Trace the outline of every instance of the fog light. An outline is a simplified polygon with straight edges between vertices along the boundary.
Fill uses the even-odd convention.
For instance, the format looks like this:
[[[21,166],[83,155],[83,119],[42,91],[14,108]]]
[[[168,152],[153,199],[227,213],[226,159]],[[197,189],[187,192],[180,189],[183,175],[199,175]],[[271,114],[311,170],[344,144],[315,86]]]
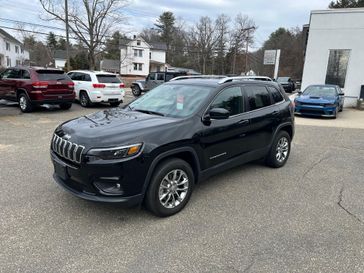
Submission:
[[[122,187],[120,183],[116,182],[114,182],[98,181],[93,184],[103,193],[111,195],[122,195],[124,192]]]

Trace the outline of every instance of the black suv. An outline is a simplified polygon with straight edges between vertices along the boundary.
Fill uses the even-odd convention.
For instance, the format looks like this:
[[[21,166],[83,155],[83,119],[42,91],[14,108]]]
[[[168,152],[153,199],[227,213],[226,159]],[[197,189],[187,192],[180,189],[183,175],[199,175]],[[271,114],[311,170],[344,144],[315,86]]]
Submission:
[[[196,183],[226,169],[254,160],[263,159],[270,166],[277,168],[285,165],[290,153],[290,144],[294,134],[294,120],[292,104],[282,88],[274,82],[236,81],[225,79],[192,79],[169,82],[159,86],[123,108],[116,108],[102,111],[65,122],[55,130],[51,143],[51,157],[55,168],[54,178],[62,187],[78,197],[89,200],[105,202],[119,202],[131,205],[144,203],[149,210],[159,216],[167,216],[177,213],[187,204]]]

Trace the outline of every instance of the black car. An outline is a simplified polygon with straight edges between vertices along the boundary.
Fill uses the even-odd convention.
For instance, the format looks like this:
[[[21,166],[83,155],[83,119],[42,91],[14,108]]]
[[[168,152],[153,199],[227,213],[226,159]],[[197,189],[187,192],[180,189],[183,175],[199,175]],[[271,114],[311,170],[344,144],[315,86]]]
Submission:
[[[294,81],[289,77],[278,77],[277,80],[278,83],[282,85],[282,86],[286,92],[291,93],[295,91],[296,90],[296,86]]]
[[[273,82],[251,81],[234,81],[214,79],[191,79],[171,82],[159,86],[123,108],[116,108],[102,111],[65,122],[55,130],[51,144],[51,158],[55,168],[54,178],[59,185],[78,197],[89,200],[105,202],[116,202],[132,205],[144,203],[148,209],[158,216],[168,216],[176,213],[184,207],[190,198],[194,185],[200,181],[220,172],[247,162],[264,158],[267,165],[278,168],[285,164],[290,154],[290,144],[294,134],[294,124],[293,105],[279,85]]]

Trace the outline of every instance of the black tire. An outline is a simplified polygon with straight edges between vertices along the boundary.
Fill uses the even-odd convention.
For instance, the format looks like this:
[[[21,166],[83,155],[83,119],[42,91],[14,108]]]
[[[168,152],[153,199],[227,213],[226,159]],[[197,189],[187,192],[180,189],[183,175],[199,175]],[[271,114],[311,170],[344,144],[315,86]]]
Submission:
[[[278,132],[274,139],[270,150],[266,157],[266,164],[271,167],[275,168],[279,168],[284,166],[286,163],[289,157],[291,149],[291,138],[289,134],[285,131],[282,131]],[[288,146],[287,154],[285,155],[283,161],[281,157],[281,160],[277,158],[279,152],[278,150],[281,143],[284,139],[287,141]],[[281,146],[279,151],[282,151],[281,155],[283,155],[283,151]]]
[[[81,91],[79,96],[79,100],[82,107],[90,107],[92,104],[87,93],[88,92],[82,91]]]
[[[113,107],[118,107],[119,106],[121,102],[110,102],[110,106]]]
[[[339,107],[338,105],[335,109],[335,113],[334,114],[333,119],[337,119],[337,116],[339,111]]]
[[[20,93],[18,97],[18,100],[21,111],[25,113],[28,113],[33,111],[34,107],[32,104],[32,103],[28,97],[25,93]]]
[[[136,85],[132,85],[132,92],[135,97],[139,97],[141,95],[141,91],[140,87]]]
[[[68,110],[72,107],[72,103],[62,103],[59,105],[62,110]]]
[[[147,209],[157,216],[162,217],[167,217],[175,214],[182,210],[188,202],[192,193],[195,182],[193,171],[190,165],[182,159],[173,158],[164,161],[158,165],[153,175],[146,193],[145,204]],[[176,192],[178,191],[181,197],[183,197],[182,201],[174,207],[167,208],[160,200],[160,189],[163,197],[164,194],[167,199],[163,199],[167,205],[169,199],[172,203],[174,201],[178,194],[167,192],[173,190],[173,186]],[[180,178],[187,178],[188,182],[181,185],[169,185],[170,181],[165,179],[169,175],[173,175],[173,171],[177,171],[177,177],[179,174],[179,179],[174,179],[175,183],[182,183]],[[169,186],[161,188],[161,183],[167,183]],[[186,192],[181,192],[184,190],[186,183],[187,185]]]
[[[343,110],[343,105],[341,105],[339,109],[339,112],[342,112]]]

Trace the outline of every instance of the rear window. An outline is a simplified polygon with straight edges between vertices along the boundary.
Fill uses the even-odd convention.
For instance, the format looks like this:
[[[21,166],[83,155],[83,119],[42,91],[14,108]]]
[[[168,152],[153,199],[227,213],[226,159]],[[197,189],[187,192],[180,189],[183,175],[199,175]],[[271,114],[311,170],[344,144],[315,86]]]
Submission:
[[[102,75],[100,74],[95,76],[97,77],[99,83],[121,83],[120,79],[115,75]]]
[[[36,72],[38,75],[38,79],[41,81],[57,81],[66,80],[70,80],[70,78],[63,72],[65,71],[51,70],[37,70]]]

